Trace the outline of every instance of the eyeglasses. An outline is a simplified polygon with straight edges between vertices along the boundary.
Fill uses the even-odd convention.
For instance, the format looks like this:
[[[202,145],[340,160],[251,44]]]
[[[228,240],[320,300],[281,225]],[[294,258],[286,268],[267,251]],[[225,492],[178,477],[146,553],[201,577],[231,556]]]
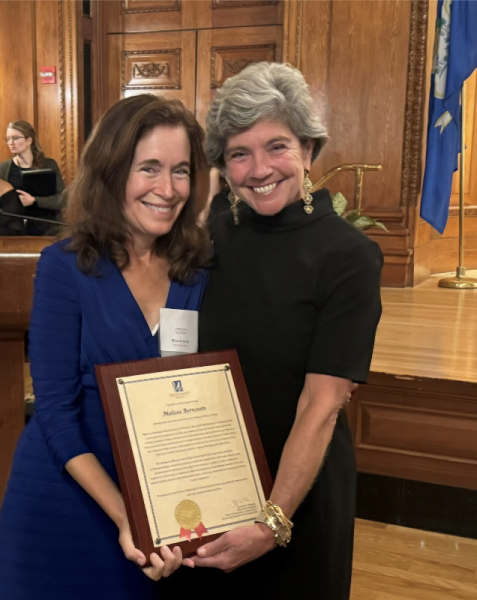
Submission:
[[[26,139],[26,136],[14,136],[10,137],[6,137],[4,138],[6,143],[8,143],[11,141],[15,142],[20,139]]]

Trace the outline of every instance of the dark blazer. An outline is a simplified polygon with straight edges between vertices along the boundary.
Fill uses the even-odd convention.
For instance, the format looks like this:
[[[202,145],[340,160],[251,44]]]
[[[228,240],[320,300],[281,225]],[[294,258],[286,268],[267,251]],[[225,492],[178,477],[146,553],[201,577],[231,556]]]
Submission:
[[[65,202],[65,198],[62,192],[64,191],[65,187],[59,168],[55,160],[50,158],[44,158],[43,163],[41,168],[52,169],[56,174],[56,185],[57,193],[50,196],[36,197],[36,203],[39,208],[60,211],[64,206]],[[0,163],[0,179],[8,180],[13,160],[13,158]]]

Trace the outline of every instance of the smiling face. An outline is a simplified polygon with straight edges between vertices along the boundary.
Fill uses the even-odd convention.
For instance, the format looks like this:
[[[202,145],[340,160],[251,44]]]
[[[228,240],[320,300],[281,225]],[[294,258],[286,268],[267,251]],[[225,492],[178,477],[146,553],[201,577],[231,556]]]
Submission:
[[[10,150],[14,155],[21,154],[31,146],[32,142],[32,138],[28,137],[27,139],[20,131],[12,128],[7,128],[6,137],[8,139],[7,143]]]
[[[188,136],[184,126],[174,127],[156,126],[143,137],[137,145],[126,186],[125,195],[124,214],[134,241],[146,246],[152,245],[157,237],[168,234],[190,196],[191,149]]]
[[[234,194],[253,208],[260,215],[275,215],[287,206],[303,197],[304,191],[302,186],[305,169],[310,169],[313,144],[310,140],[303,145],[299,139],[286,125],[279,122],[260,122],[245,131],[228,138],[225,150],[226,177]]]

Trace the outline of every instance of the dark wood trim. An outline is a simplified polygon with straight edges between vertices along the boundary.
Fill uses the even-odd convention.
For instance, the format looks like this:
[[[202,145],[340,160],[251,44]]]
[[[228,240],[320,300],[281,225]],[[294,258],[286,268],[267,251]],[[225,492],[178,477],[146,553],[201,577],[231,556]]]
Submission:
[[[357,518],[444,534],[477,539],[477,522],[474,516],[477,509],[477,491],[398,478],[362,473],[358,473],[357,484],[356,514]]]
[[[477,383],[371,373],[367,385],[359,388],[347,410],[355,442],[358,470],[362,472],[477,490]]]

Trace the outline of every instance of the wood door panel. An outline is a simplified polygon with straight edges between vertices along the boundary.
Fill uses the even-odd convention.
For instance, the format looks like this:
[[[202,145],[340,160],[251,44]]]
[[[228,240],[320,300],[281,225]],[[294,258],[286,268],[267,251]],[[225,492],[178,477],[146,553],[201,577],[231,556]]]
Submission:
[[[239,28],[198,31],[198,51],[197,58],[198,62],[197,91],[196,103],[198,120],[204,127],[207,112],[216,90],[229,77],[236,74],[249,64],[262,61],[280,61],[282,56],[282,26],[271,26],[269,27]]]
[[[37,128],[36,116],[37,78],[33,66],[36,60],[35,35],[35,3],[30,1],[23,2],[0,2],[0,112],[2,120],[1,125],[3,138],[8,122],[20,119],[26,120]],[[0,161],[11,158],[11,152],[3,141],[0,145]]]
[[[107,2],[108,6],[108,33],[124,33],[199,29],[248,26],[273,25],[282,23],[284,2],[277,0],[112,0]]]
[[[109,95],[110,105],[122,98],[144,93],[150,93],[170,98],[180,99],[190,111],[195,111],[195,74],[196,58],[195,54],[196,32],[188,31],[185,32],[170,32],[147,34],[131,34],[109,36],[109,74],[110,78]]]
[[[324,172],[340,164],[354,162],[364,162],[383,165],[382,171],[365,175],[363,183],[363,209],[372,206],[392,207],[401,205],[401,186],[403,155],[405,107],[407,78],[407,60],[409,43],[410,3],[397,0],[390,0],[386,2],[331,2],[332,20],[330,36],[328,98],[330,139],[324,149],[320,165]],[[338,174],[330,183],[330,189],[334,192],[339,190],[348,198],[353,198],[354,180],[347,174]]]
[[[107,2],[107,13],[108,33],[135,32],[142,32],[164,30],[173,30],[182,29],[183,21],[183,11],[185,3],[180,0],[113,0]]]
[[[406,451],[457,458],[469,459],[477,461],[477,418],[449,412],[405,408],[396,406],[381,406],[362,401],[360,405],[360,413],[358,417],[361,422],[359,447],[380,447],[401,449]]]
[[[282,14],[284,2],[276,0],[211,0],[211,23],[212,27],[228,27],[251,26],[269,25],[282,24],[283,20]]]
[[[465,89],[465,135],[466,145],[465,162],[464,185],[464,202],[465,206],[473,206],[477,205],[477,103],[477,71],[474,71],[466,82]],[[460,185],[460,153],[459,155],[459,170],[454,173],[450,205],[459,207]]]
[[[477,489],[477,384],[463,381],[411,376],[400,376],[371,372],[367,386],[360,386],[347,410],[356,450],[358,471],[417,480],[432,483]]]

